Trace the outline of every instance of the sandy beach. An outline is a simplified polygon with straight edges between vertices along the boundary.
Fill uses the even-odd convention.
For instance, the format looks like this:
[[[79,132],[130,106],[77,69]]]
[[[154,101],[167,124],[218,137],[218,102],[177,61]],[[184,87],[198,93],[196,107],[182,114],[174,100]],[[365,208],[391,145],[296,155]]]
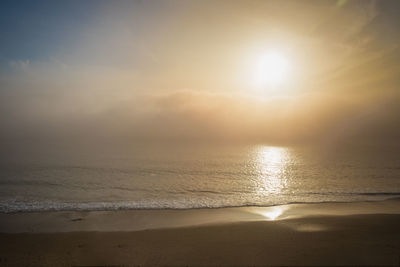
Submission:
[[[300,204],[270,207],[259,207],[216,209],[182,210],[143,210],[121,211],[22,213],[0,215],[1,226],[0,243],[0,266],[152,266],[156,265],[183,266],[249,266],[261,265],[269,266],[398,266],[400,258],[400,200],[389,200],[380,202]]]

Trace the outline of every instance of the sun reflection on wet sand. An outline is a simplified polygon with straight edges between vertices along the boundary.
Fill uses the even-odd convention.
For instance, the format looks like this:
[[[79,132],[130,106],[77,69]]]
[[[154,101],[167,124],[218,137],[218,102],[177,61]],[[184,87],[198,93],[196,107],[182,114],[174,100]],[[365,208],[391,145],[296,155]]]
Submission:
[[[264,195],[273,194],[277,194],[281,193],[283,188],[287,187],[287,180],[285,172],[290,159],[290,154],[287,148],[281,147],[275,147],[263,146],[257,148],[256,155],[256,164],[259,174],[257,181],[257,192]]]
[[[286,209],[288,207],[282,206],[274,206],[276,207],[271,207],[265,208],[265,210],[259,212],[259,214],[269,219],[270,220],[275,220],[279,218],[279,216],[281,216]]]

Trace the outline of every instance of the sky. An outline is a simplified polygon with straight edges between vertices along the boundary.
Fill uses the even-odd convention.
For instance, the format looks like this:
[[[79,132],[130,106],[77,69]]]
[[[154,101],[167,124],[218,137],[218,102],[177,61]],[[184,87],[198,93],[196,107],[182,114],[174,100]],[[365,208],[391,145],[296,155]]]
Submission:
[[[0,143],[45,142],[75,143],[80,142],[232,142],[265,143],[278,145],[315,143],[397,145],[400,137],[400,16],[400,1],[373,1],[364,0],[306,1],[116,1],[2,1],[0,14]],[[260,61],[272,51],[285,58],[288,68],[281,84],[256,84]]]

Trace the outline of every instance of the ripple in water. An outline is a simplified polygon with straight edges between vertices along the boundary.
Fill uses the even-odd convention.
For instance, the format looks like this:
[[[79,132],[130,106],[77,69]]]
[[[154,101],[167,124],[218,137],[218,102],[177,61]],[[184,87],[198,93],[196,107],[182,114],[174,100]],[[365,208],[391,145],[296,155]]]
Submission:
[[[211,208],[237,206],[264,206],[300,202],[379,200],[400,195],[400,162],[397,151],[363,151],[340,149],[329,151],[321,149],[264,146],[189,147],[163,146],[154,147],[134,146],[123,150],[91,151],[47,151],[40,154],[25,154],[13,160],[1,162],[0,175],[0,211],[5,212],[54,210],[158,209]]]

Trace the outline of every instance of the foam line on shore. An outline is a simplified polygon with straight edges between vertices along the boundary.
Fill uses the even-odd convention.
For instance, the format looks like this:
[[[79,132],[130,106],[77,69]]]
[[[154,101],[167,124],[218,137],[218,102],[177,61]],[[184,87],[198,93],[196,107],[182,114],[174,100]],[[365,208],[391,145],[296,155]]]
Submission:
[[[104,231],[135,231],[149,229],[181,227],[208,224],[214,224],[249,221],[260,221],[283,220],[312,216],[336,216],[362,214],[400,214],[400,199],[393,199],[384,201],[368,202],[334,203],[306,204],[294,204],[265,207],[253,207],[206,209],[166,210],[131,210],[109,211],[74,211],[40,212],[5,214],[0,214],[0,232],[7,233],[16,233],[31,232],[35,233],[48,232]]]

